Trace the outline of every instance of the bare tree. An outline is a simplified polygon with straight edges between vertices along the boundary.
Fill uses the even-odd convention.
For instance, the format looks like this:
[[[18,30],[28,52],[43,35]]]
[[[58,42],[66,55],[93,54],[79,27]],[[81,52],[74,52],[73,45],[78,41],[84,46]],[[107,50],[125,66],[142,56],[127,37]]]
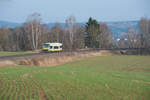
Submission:
[[[67,20],[66,18],[66,22],[68,33],[69,31],[69,35],[70,39],[69,37],[70,41],[70,48],[71,50],[73,45],[74,33],[75,33],[74,30],[75,32],[74,28],[76,20],[74,16],[70,16]]]
[[[32,45],[32,49],[34,50],[38,48],[40,37],[42,33],[41,32],[41,18],[40,14],[36,13],[31,14],[33,15],[28,16],[27,21],[27,23],[25,25],[25,29],[28,35],[28,37]]]
[[[106,24],[100,24],[100,33],[97,38],[99,42],[99,47],[102,48],[111,48],[113,43],[112,42],[113,37],[112,32],[111,32]]]
[[[141,18],[140,22],[139,22],[141,33],[141,43],[142,47],[146,48],[150,48],[150,20],[146,18]]]
[[[49,41],[56,42],[63,42],[61,41],[62,29],[59,23],[56,23],[54,27],[51,28],[50,33],[51,33],[49,38],[52,39]]]
[[[6,51],[9,51],[9,44],[10,46],[9,39],[10,31],[8,27],[2,27],[4,28],[0,28],[0,50],[4,51],[2,50]]]
[[[74,29],[75,30],[73,42],[73,49],[79,49],[84,48],[85,44],[84,34],[85,32],[85,28],[84,28],[80,26],[75,26]]]
[[[128,32],[125,37],[125,40],[127,43],[128,48],[140,48],[140,43],[139,34],[138,30],[133,30],[129,29]]]

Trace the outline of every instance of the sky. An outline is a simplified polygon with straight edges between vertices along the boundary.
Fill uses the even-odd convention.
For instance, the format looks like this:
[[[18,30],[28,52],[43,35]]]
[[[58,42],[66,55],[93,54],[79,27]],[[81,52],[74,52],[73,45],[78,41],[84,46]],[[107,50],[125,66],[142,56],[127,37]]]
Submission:
[[[35,12],[41,14],[42,22],[48,23],[51,22],[65,22],[66,19],[70,16],[75,16],[77,22],[84,22],[88,21],[89,17],[93,17],[99,21],[123,21],[138,20],[142,17],[149,17],[150,19],[150,0],[0,0],[0,20],[3,21],[8,21],[21,23],[26,21],[28,16]]]

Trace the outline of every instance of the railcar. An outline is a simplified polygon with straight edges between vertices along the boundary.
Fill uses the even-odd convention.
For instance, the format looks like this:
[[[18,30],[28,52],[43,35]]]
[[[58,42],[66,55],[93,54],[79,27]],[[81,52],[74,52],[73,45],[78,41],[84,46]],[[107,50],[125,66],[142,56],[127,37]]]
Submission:
[[[43,51],[46,52],[58,52],[63,51],[63,44],[61,43],[44,43],[43,46]]]

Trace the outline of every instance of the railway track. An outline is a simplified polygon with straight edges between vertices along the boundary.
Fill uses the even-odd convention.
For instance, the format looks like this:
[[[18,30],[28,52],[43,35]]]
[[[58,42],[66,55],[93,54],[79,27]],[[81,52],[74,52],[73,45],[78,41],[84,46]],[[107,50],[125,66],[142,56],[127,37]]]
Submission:
[[[89,50],[85,51],[72,51],[74,52],[66,51],[54,53],[40,53],[26,54],[22,55],[8,56],[2,56],[0,57],[0,61],[16,61],[26,59],[32,59],[36,58],[51,57],[60,56],[69,55],[73,55],[75,53],[84,53],[93,52],[91,51],[87,51]]]
[[[42,58],[43,57],[51,57],[58,56],[71,55],[75,53],[81,53],[85,54],[83,53],[93,52],[97,52],[102,50],[113,51],[129,50],[137,50],[140,48],[135,48],[131,49],[127,48],[120,48],[118,49],[87,49],[72,51],[65,51],[57,53],[41,53],[43,52],[39,53],[27,54],[22,55],[10,56],[2,56],[0,57],[0,61],[4,61],[8,60],[15,61],[25,59]]]

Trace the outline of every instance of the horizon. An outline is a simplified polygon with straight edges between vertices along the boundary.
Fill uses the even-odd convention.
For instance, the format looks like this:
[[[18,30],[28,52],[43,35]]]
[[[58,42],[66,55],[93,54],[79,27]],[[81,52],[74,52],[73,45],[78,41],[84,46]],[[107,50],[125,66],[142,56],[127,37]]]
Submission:
[[[130,20],[116,21],[97,21],[100,23],[109,23],[122,22],[136,22],[140,21],[140,19],[138,20]],[[26,22],[17,22],[4,20],[0,20],[0,22],[6,22],[11,23],[22,24]],[[52,24],[59,23],[57,24],[62,23],[67,23],[65,22],[43,22],[40,24]],[[85,22],[75,22],[78,23],[86,23],[88,20]],[[141,16],[141,18],[142,18],[142,17]],[[97,19],[96,18],[96,20],[97,20]]]
[[[50,1],[48,0],[42,1],[44,0],[39,0],[38,2],[35,0],[28,0],[24,1],[16,0],[0,0],[0,12],[2,13],[0,17],[0,20],[5,21],[18,23],[22,23],[25,22],[28,16],[35,12],[41,14],[42,22],[45,23],[55,23],[59,22],[60,23],[64,23],[67,18],[72,15],[75,16],[75,17],[77,21],[75,22],[87,22],[90,16],[91,17],[95,19],[99,22],[106,22],[131,21],[135,20],[136,21],[145,16],[149,18],[150,18],[150,14],[149,12],[150,6],[147,4],[150,4],[149,0],[138,1],[140,0],[123,0],[125,1],[115,0],[111,1],[105,0],[92,0],[94,1],[86,0],[81,1],[79,0],[62,0],[64,1],[54,0]]]

